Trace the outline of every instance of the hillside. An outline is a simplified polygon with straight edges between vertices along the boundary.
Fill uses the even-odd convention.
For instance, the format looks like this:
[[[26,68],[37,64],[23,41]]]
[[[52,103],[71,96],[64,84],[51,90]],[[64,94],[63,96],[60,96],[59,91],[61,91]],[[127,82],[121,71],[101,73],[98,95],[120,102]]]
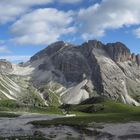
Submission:
[[[27,62],[23,64],[16,65],[6,61],[1,60],[0,65],[1,74],[0,75],[0,82],[1,90],[0,88],[1,99],[6,99],[6,98],[20,101],[26,104],[35,104],[36,102],[48,105],[60,106],[58,105],[63,104],[78,104],[81,102],[90,98],[99,97],[103,97],[122,102],[128,104],[139,106],[140,100],[140,55],[131,53],[129,49],[122,43],[118,42],[114,43],[103,44],[102,42],[95,40],[91,40],[86,42],[79,46],[68,43],[61,41],[54,43],[50,45],[46,48],[36,54]]]

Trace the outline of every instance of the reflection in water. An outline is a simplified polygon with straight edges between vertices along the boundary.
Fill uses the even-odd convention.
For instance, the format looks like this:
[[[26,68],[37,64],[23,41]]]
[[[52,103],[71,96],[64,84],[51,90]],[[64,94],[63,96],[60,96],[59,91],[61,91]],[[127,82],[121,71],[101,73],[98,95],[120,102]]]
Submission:
[[[52,126],[43,128],[41,127],[36,127],[28,123],[29,122],[37,120],[50,120],[55,118],[62,117],[63,116],[52,116],[40,115],[36,115],[30,114],[32,115],[25,115],[20,117],[9,119],[11,118],[1,118],[0,121],[0,136],[6,137],[17,136],[42,136],[48,138],[46,139],[55,140],[140,140],[140,123],[138,122],[127,123],[121,124],[110,124],[112,123],[106,124],[98,124],[94,123],[89,125],[89,127],[78,127],[80,126],[73,127],[58,125],[60,126]]]

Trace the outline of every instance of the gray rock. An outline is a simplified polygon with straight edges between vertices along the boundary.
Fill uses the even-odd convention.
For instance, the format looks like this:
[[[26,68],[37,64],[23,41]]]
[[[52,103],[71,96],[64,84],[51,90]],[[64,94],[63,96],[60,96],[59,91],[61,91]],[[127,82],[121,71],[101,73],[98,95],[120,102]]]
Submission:
[[[12,64],[8,61],[4,59],[0,59],[0,72],[3,73],[10,73],[8,72],[12,71]]]
[[[140,66],[140,54],[137,54],[136,57],[137,64]]]
[[[92,92],[96,91],[99,96],[105,96],[114,100],[118,100],[130,104],[139,105],[138,101],[135,97],[140,95],[140,91],[139,87],[140,81],[140,55],[131,54],[130,50],[123,44],[119,42],[113,43],[104,44],[99,41],[95,40],[91,40],[86,42],[79,46],[72,45],[72,44],[61,41],[52,44],[32,57],[30,61],[31,64],[36,61],[43,60],[41,64],[36,68],[42,71],[45,71],[47,76],[42,81],[37,79],[39,77],[33,77],[33,81],[37,81],[41,84],[52,82],[62,84],[67,90],[62,94],[71,94],[70,91],[73,91],[72,95],[73,96],[69,95],[70,98],[74,97],[74,93],[77,94],[85,93],[89,92],[89,99],[92,95],[93,97]],[[83,87],[88,87],[88,91],[83,90]],[[76,90],[76,88],[80,84],[80,88]],[[90,81],[90,82],[81,82],[85,80]],[[79,83],[85,83],[82,85]],[[133,93],[129,92],[133,90]],[[84,101],[84,96],[82,96],[82,97]],[[35,72],[38,73],[37,69]],[[49,75],[46,73],[49,72]],[[64,97],[68,100],[68,98]],[[81,101],[77,99],[79,102]],[[137,93],[136,91],[137,88]]]
[[[120,61],[126,61],[130,59],[130,51],[125,45],[120,42],[115,42],[117,43],[109,43],[106,45],[106,49],[113,61],[114,60],[115,62]]]

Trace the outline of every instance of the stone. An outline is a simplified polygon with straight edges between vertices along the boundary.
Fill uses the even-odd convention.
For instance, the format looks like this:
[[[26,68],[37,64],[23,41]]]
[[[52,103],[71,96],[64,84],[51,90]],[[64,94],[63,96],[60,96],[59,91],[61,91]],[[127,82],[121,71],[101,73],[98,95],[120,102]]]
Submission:
[[[38,80],[37,77],[33,77],[33,80],[43,84],[49,82],[58,83],[64,86],[67,90],[63,97],[62,97],[64,102],[75,103],[79,103],[84,100],[88,98],[93,97],[93,92],[96,91],[98,95],[104,97],[130,104],[139,105],[138,101],[132,97],[136,96],[140,96],[136,90],[140,90],[139,86],[140,78],[140,71],[139,67],[140,63],[140,55],[131,54],[130,50],[122,43],[120,42],[104,44],[102,42],[95,40],[90,40],[80,45],[74,45],[61,41],[52,44],[32,57],[30,61],[31,65],[36,61],[42,60],[43,62],[37,68],[43,72],[46,72],[46,79],[44,78],[43,82]],[[39,71],[35,71],[34,76],[36,74]],[[49,75],[47,75],[48,71]]]

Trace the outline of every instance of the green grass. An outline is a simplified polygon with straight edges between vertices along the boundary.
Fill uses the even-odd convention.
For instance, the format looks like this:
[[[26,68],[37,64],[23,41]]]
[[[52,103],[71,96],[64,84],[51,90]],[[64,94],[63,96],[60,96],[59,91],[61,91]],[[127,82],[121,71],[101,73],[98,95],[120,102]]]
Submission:
[[[63,87],[61,84],[53,82],[54,83],[50,82],[46,84],[39,87],[41,88],[37,89],[41,92],[39,93],[43,93],[46,97],[47,95],[47,103],[49,106],[53,106],[58,107],[61,105],[60,102],[60,93],[56,93],[56,90],[61,89],[59,88]]]
[[[20,108],[19,111],[21,111],[21,110],[25,112],[34,113],[47,114],[57,114],[62,115],[62,114],[61,110],[56,107],[52,106],[48,107],[41,107],[43,108],[39,107],[28,107]]]
[[[21,76],[11,75],[7,76],[10,78],[8,80],[6,76],[5,79],[7,82],[8,84],[9,80],[10,79],[16,83],[18,86],[19,84],[20,90],[21,91],[18,91],[18,94],[17,91],[15,90],[10,88],[10,86],[6,85],[8,86],[7,89],[12,89],[10,90],[14,92],[13,93],[17,93],[16,96],[17,94],[18,96],[16,98],[19,102],[30,105],[43,106],[45,105],[45,100],[40,96],[40,92],[34,87],[32,86],[34,85],[31,85],[27,77]],[[8,92],[7,90],[6,92],[3,88],[3,92],[4,90],[7,94]]]
[[[38,106],[34,106],[23,104],[13,100],[0,100],[0,112],[18,112],[16,113],[20,112],[18,113],[25,112],[33,113],[48,114],[62,114],[61,110],[57,107],[53,106],[48,106],[50,107],[44,106],[45,107]]]
[[[60,106],[59,99],[59,97],[56,93],[52,92],[48,92],[49,94],[49,100],[47,102],[49,106],[52,105],[56,107]]]
[[[136,121],[140,121],[140,107],[136,107],[112,101],[107,101],[103,103],[100,103],[100,105],[103,104],[104,106],[104,110],[99,111],[92,113],[86,113],[83,115],[79,115],[75,117],[70,117],[60,118],[48,121],[36,121],[30,122],[34,125],[46,127],[46,126],[55,125],[64,125],[73,126],[77,126],[81,127],[82,126],[86,126],[91,123],[94,122],[103,122],[110,123],[125,122]],[[79,106],[75,106],[75,109],[70,111],[71,113],[75,113],[75,112],[80,110],[81,108],[83,109],[91,105],[81,105]],[[96,105],[98,105],[97,103]]]
[[[66,118],[60,118],[48,121],[43,120],[39,121],[34,121],[30,123],[37,126],[42,126],[44,127],[53,125],[58,126],[56,125],[61,125],[76,126],[83,127],[81,126],[86,126],[93,122],[104,122],[109,123],[124,122],[128,122],[133,120],[134,121],[140,121],[140,115],[136,114],[129,114],[113,113],[110,113],[106,114],[100,114],[85,116],[69,117],[70,118],[64,117]]]
[[[55,107],[40,107],[26,106],[21,106],[17,108],[10,108],[4,107],[6,108],[0,108],[0,112],[4,112],[3,111],[8,112],[12,112],[23,113],[21,112],[25,113],[23,112],[32,113],[47,114],[57,114],[62,115],[62,114],[61,110]]]
[[[131,105],[125,104],[119,102],[108,100],[106,101],[94,104],[88,104],[78,105],[74,105],[70,106],[69,110],[72,111],[78,111],[82,112],[83,110],[83,112],[87,110],[86,109],[92,106],[96,108],[97,111],[93,113],[95,114],[100,113],[122,113],[126,112],[124,113],[136,112],[140,112],[140,107],[136,107]],[[99,110],[102,108],[103,108],[103,110]]]
[[[0,112],[0,117],[6,117],[11,118],[20,116],[18,114],[5,112]]]

